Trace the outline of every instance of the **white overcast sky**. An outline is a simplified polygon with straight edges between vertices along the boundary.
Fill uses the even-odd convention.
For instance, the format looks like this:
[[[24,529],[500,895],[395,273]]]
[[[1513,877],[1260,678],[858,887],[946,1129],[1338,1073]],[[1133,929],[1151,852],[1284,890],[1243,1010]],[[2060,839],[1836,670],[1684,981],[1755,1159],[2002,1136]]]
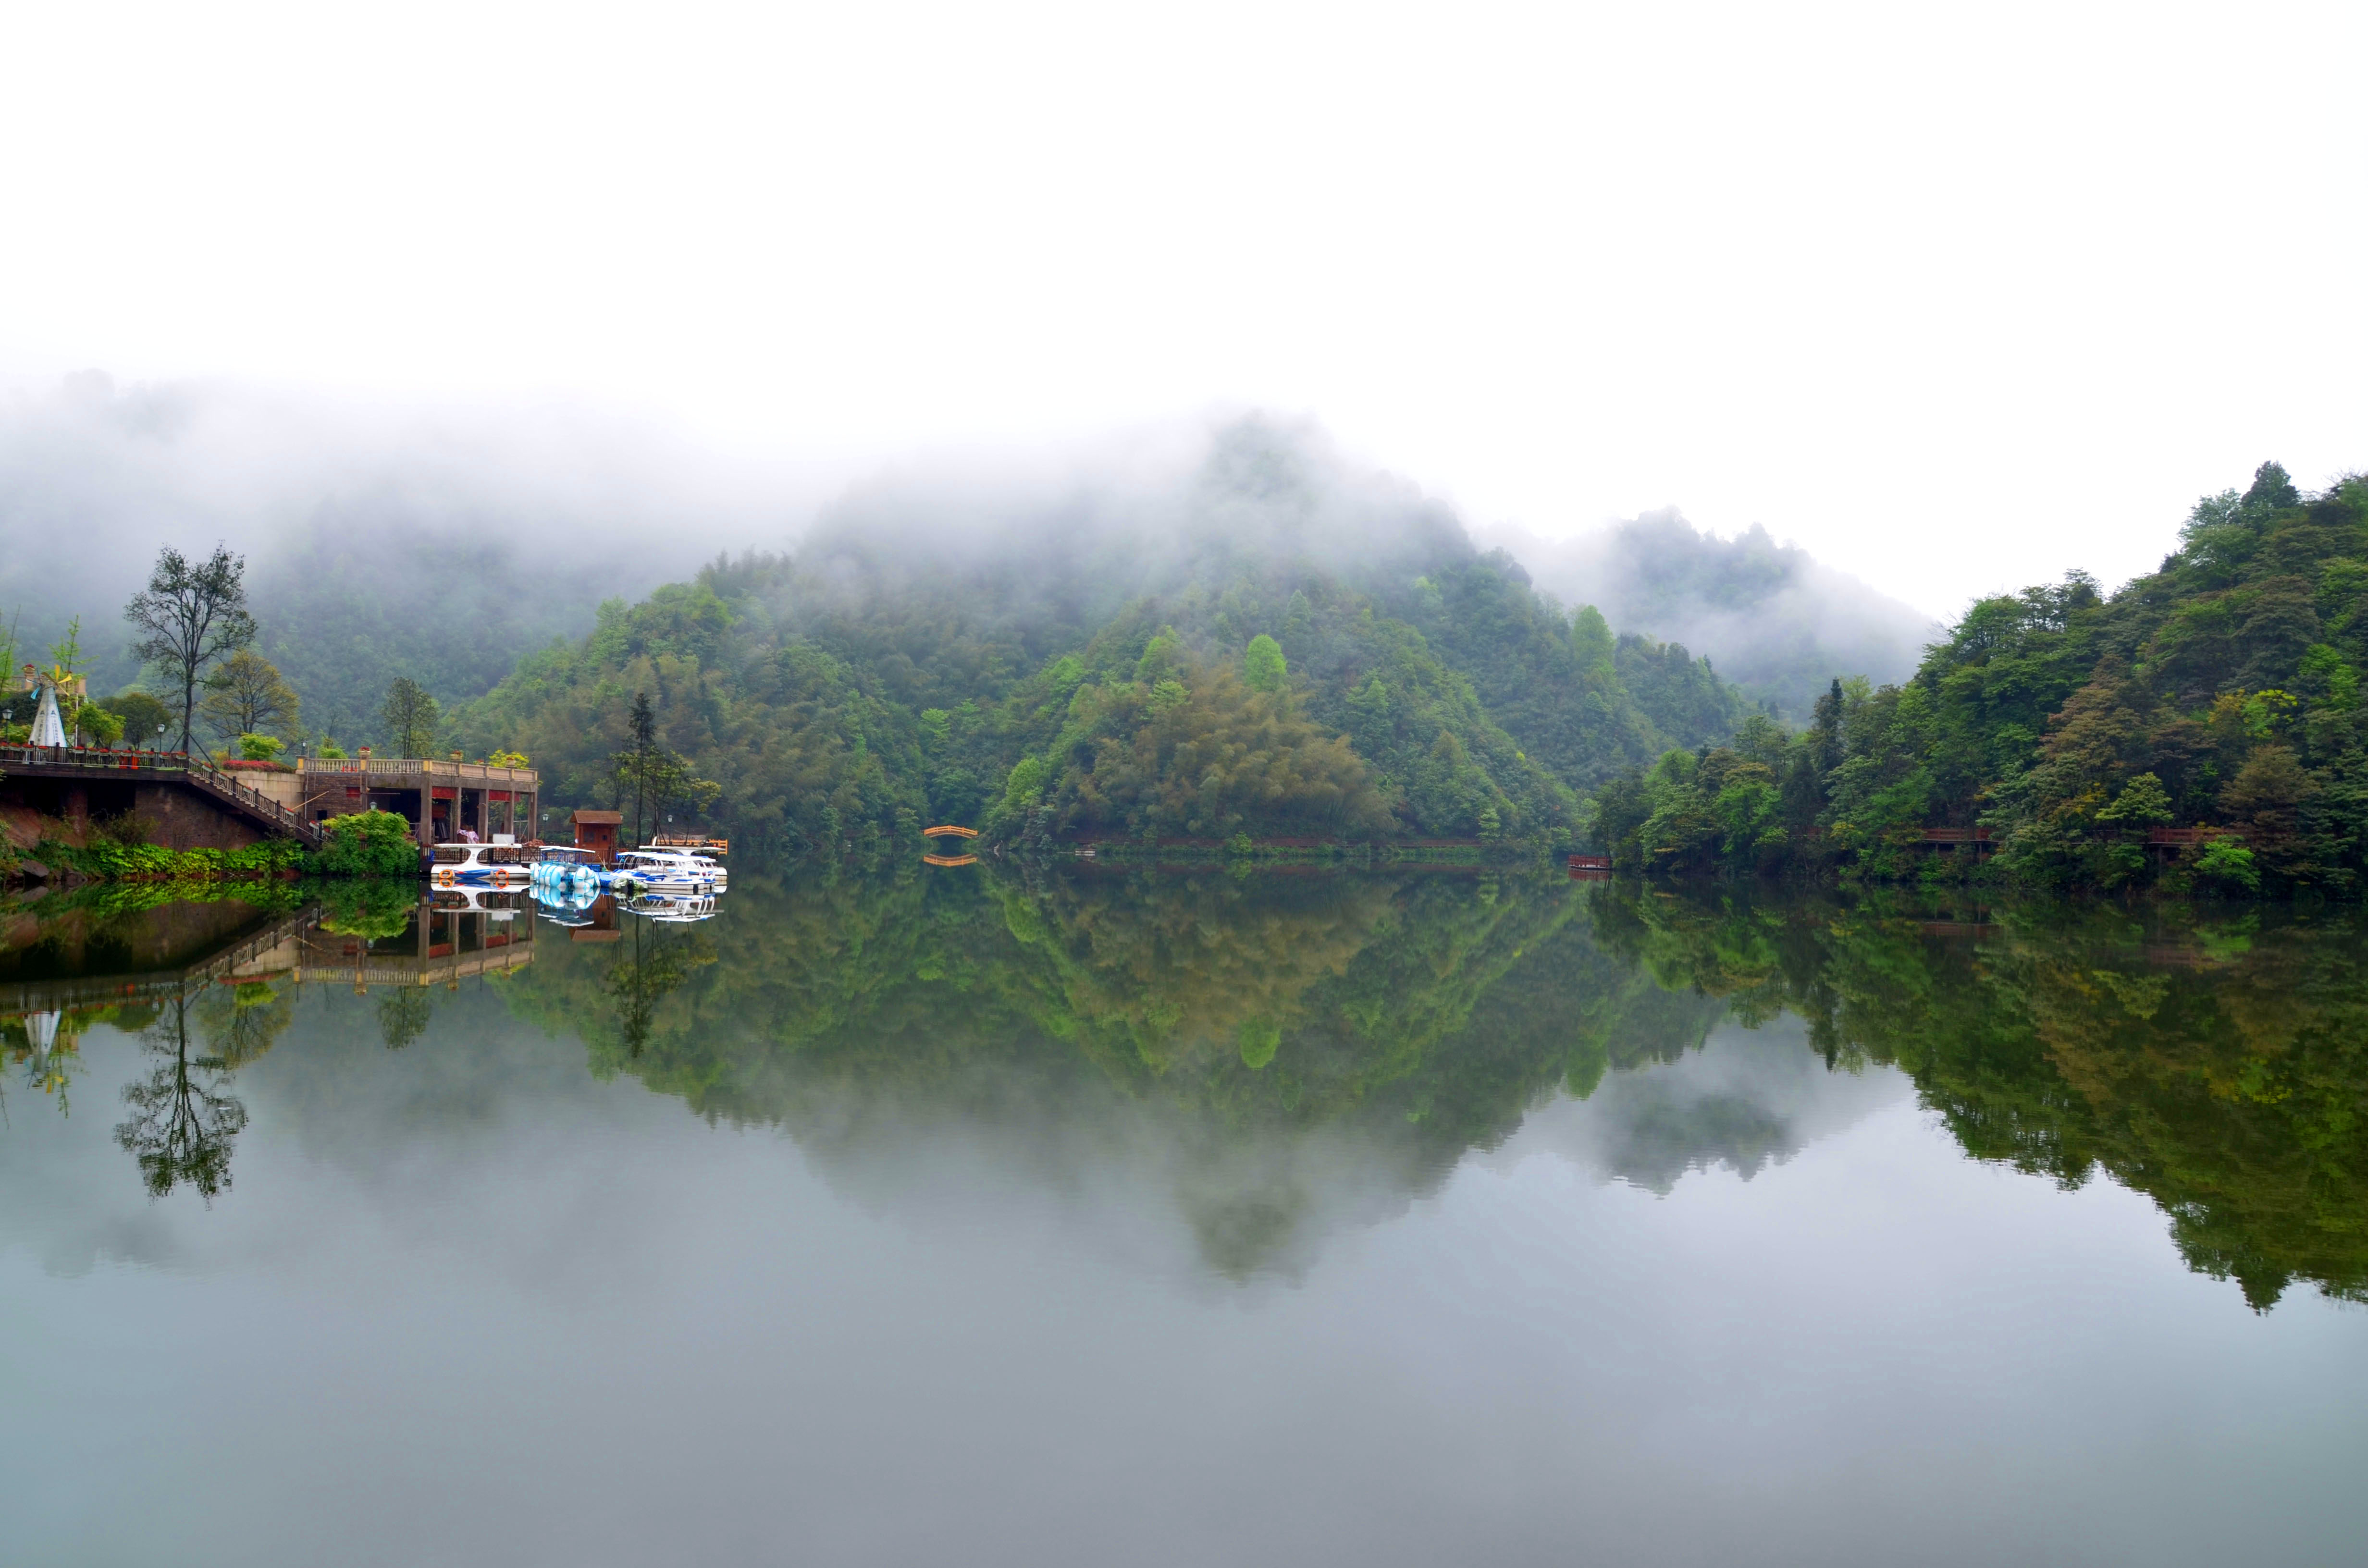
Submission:
[[[28,390],[87,366],[129,381],[210,378],[409,404],[573,404],[691,432],[715,449],[850,476],[910,453],[1052,444],[1245,405],[1317,418],[1348,448],[1452,498],[1475,520],[1560,533],[1666,504],[1722,532],[1758,523],[1931,610],[2079,564],[2114,582],[2156,562],[2191,501],[2278,457],[2307,485],[2368,463],[2368,118],[2361,90],[2368,6],[1227,5],[340,6],[14,6],[0,22],[0,382]]]

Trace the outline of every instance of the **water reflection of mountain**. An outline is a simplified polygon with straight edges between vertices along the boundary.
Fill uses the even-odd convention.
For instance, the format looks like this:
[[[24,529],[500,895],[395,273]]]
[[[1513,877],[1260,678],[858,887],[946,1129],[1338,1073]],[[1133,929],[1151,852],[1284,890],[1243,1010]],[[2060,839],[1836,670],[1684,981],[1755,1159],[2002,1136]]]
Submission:
[[[1665,1195],[1688,1173],[1722,1168],[1749,1179],[1770,1165],[1783,1163],[1818,1139],[1841,1131],[1873,1111],[1913,1096],[1914,1085],[1902,1073],[1876,1066],[1857,1073],[1830,1070],[1810,1048],[1804,1021],[1788,1014],[1751,1030],[1731,1022],[1719,1024],[1696,1051],[1608,1077],[1588,1099],[1561,1098],[1537,1107],[1494,1158],[1498,1163],[1550,1152],[1590,1171]]]
[[[1157,1124],[1174,1147],[1158,1160],[1214,1267],[1239,1276],[1304,1255],[1328,1217],[1379,1213],[1430,1188],[1461,1160],[1514,1136],[1658,1191],[1707,1165],[1752,1174],[1904,1092],[1901,1072],[1969,1153],[2077,1185],[2100,1171],[2162,1203],[2184,1256],[2266,1306],[2294,1279],[2355,1296],[2368,1284],[2363,930],[2358,917],[2248,915],[2233,926],[2170,908],[2147,915],[2054,905],[1942,919],[1902,905],[1683,898],[1511,877],[1155,878],[1101,874],[1031,885],[980,879],[750,887],[744,916],[697,937],[713,961],[629,1030],[586,1025],[598,1070],[632,1073],[711,1118],[780,1124],[827,1167],[849,1170],[894,1153],[921,1123],[1003,1127],[1037,1159],[1074,1143],[1078,1119],[1042,1110],[1100,1096]],[[554,1028],[598,1017],[597,994],[634,989],[582,966],[546,965],[513,994]],[[1092,1158],[1045,1178],[1090,1182]]]
[[[1030,881],[972,872],[957,877],[775,881],[744,872],[724,918],[689,929],[635,924],[614,944],[550,943],[453,1008],[416,984],[352,995],[258,978],[204,988],[168,1030],[158,1008],[0,1025],[0,1046],[63,1107],[77,1028],[146,1028],[139,1078],[97,1090],[152,1187],[166,1177],[223,1194],[244,1100],[261,1093],[322,1156],[357,1169],[401,1166],[425,1140],[528,1119],[557,1093],[547,1069],[519,1078],[521,1023],[714,1121],[782,1129],[845,1194],[917,1225],[960,1221],[967,1204],[1049,1203],[1114,1246],[1156,1254],[1146,1214],[1178,1222],[1199,1267],[1235,1279],[1302,1271],[1332,1234],[1384,1221],[1473,1156],[1509,1162],[1543,1152],[1660,1193],[1704,1168],[1753,1176],[1912,1091],[1968,1152],[2075,1186],[2101,1173],[2158,1202],[2186,1260],[2266,1306],[2296,1280],[2354,1298],[2368,1292],[2368,978],[2361,918],[2044,907],[1947,917],[1875,903],[1680,898],[1543,879],[1422,873],[1234,878],[1086,874]],[[387,912],[385,944],[417,946],[409,909]]]

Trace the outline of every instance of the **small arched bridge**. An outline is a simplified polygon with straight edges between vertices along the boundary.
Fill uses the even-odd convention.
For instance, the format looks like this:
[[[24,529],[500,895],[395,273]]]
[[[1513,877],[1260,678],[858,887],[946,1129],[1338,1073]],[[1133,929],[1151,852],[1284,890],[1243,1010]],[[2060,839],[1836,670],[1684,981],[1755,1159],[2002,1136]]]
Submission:
[[[978,829],[951,824],[939,824],[922,829],[923,835],[933,840],[945,838],[976,839]],[[949,856],[932,852],[923,856],[923,864],[942,867],[963,866],[976,863],[977,856],[969,853]]]

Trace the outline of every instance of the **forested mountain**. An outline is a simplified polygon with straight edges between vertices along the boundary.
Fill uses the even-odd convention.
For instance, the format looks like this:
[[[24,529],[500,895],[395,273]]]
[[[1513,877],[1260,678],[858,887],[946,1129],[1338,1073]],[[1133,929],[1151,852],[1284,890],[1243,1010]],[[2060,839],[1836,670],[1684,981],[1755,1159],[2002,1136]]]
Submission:
[[[2263,464],[2249,485],[2199,501],[2163,567],[2108,596],[2086,575],[1976,603],[1902,686],[1836,681],[1801,733],[1748,722],[1730,745],[1668,755],[1602,791],[1600,832],[1621,863],[1635,869],[1832,871],[1892,878],[1934,870],[1923,830],[1952,825],[1989,830],[2003,872],[2042,884],[2112,888],[2157,878],[2226,889],[2359,891],[2368,871],[2368,770],[2359,673],[2368,653],[2368,480],[2355,477],[2305,497],[2276,463]],[[2214,829],[2171,854],[2146,840],[2163,827]]]
[[[252,599],[260,630],[256,646],[301,694],[307,733],[355,744],[391,744],[379,716],[390,680],[407,675],[443,703],[466,702],[496,684],[529,653],[561,636],[581,636],[593,623],[600,598],[637,575],[623,549],[572,557],[556,551],[524,549],[497,529],[444,526],[403,535],[416,519],[398,508],[324,512],[256,558],[250,569]]]
[[[1724,740],[1750,705],[1684,649],[1615,635],[1601,616],[1541,596],[1509,556],[1481,552],[1452,514],[1402,483],[1347,466],[1307,435],[1250,419],[1218,433],[1194,465],[1155,484],[1090,483],[1014,497],[888,485],[850,497],[789,554],[724,560],[636,605],[607,603],[590,637],[541,652],[456,721],[458,744],[475,752],[515,746],[549,771],[552,801],[607,801],[632,694],[653,695],[660,739],[723,787],[714,824],[789,846],[897,831],[924,818],[985,825],[1002,835],[1432,837],[1565,841],[1577,824],[1579,791],[1668,748]]]
[[[1725,540],[1699,531],[1674,510],[1645,514],[1593,533],[1553,540],[1508,530],[1501,540],[1543,587],[1574,602],[1592,602],[1622,630],[1681,642],[1713,662],[1718,673],[1795,727],[1809,721],[1815,701],[1837,675],[1861,675],[1878,684],[1906,680],[1941,628],[1924,615],[1792,545],[1780,545],[1759,526]]]

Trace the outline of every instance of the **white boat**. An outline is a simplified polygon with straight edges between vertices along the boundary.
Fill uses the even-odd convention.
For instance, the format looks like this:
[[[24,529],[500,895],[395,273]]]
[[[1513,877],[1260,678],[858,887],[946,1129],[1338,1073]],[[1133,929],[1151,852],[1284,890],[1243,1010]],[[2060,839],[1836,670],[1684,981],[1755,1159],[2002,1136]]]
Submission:
[[[727,880],[722,867],[706,857],[672,849],[647,848],[618,852],[610,880],[612,885],[655,891],[708,893],[723,891]]]
[[[657,858],[688,869],[694,878],[707,880],[718,892],[726,890],[729,874],[722,862],[703,852],[691,848],[652,842],[629,854]]]
[[[435,845],[429,874],[433,886],[450,886],[465,884],[525,886],[531,881],[532,869],[524,860],[522,847],[515,844],[452,843]]]

